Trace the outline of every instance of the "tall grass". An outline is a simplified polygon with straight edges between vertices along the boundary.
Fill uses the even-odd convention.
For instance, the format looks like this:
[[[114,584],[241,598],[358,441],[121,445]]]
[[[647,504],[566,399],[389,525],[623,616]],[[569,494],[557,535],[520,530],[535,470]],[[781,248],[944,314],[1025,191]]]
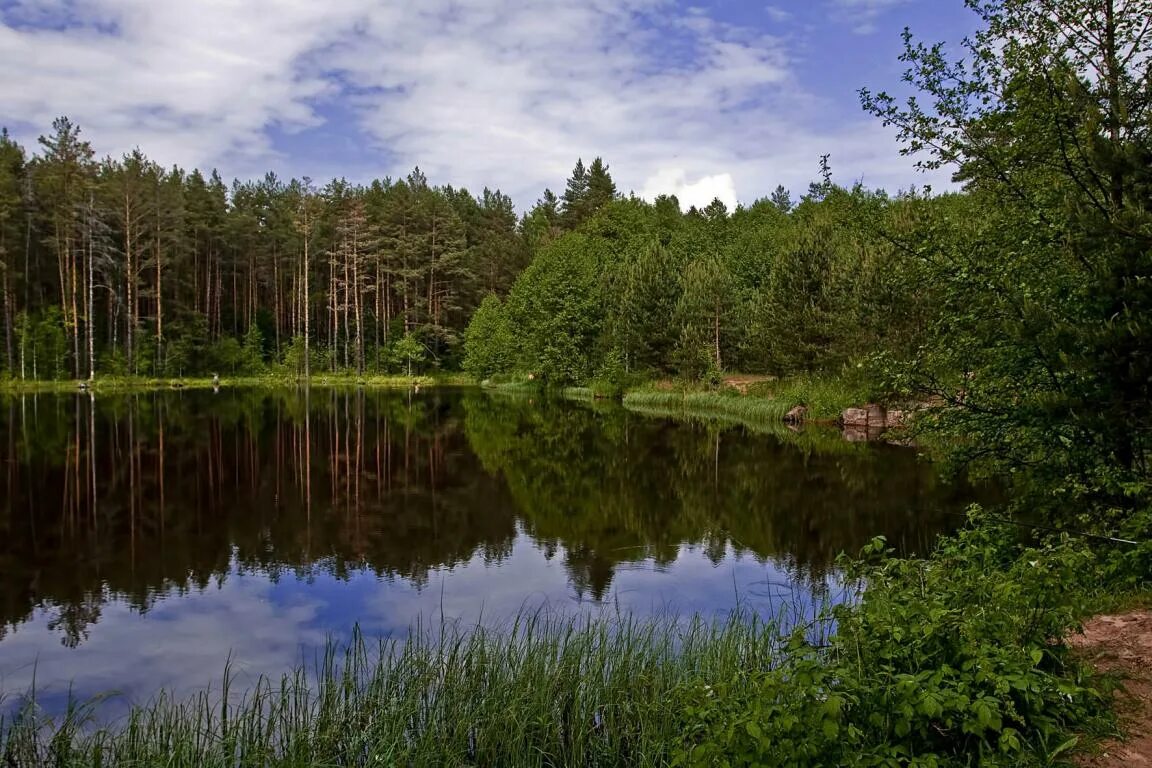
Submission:
[[[754,676],[768,669],[777,655],[779,634],[774,627],[741,615],[714,625],[699,620],[557,619],[534,614],[505,631],[444,629],[416,633],[405,641],[368,642],[360,635],[342,649],[332,646],[310,667],[303,666],[277,680],[263,678],[238,694],[231,670],[226,670],[222,688],[181,702],[164,693],[131,711],[120,723],[98,725],[99,702],[72,704],[60,718],[47,718],[31,702],[0,722],[0,763],[10,766],[274,766],[367,765],[644,766],[666,765],[681,739],[677,696],[715,680]]]
[[[758,398],[771,398],[785,405],[785,412],[795,405],[804,404],[808,409],[808,419],[820,421],[833,421],[840,417],[845,408],[859,407],[878,399],[883,400],[868,381],[848,375],[832,376],[806,376],[753,384],[749,387],[748,396]]]
[[[712,416],[727,417],[741,422],[783,424],[783,419],[794,404],[787,401],[740,395],[735,392],[642,390],[628,393],[623,398],[624,405],[630,409],[651,411],[664,410],[704,418]]]

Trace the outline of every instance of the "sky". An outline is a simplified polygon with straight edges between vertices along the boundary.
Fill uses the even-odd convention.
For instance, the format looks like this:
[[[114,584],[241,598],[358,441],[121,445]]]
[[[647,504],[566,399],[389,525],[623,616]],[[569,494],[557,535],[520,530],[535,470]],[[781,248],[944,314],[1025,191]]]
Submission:
[[[705,205],[717,196],[730,207],[766,196],[781,183],[798,197],[817,176],[820,155],[830,154],[835,180],[895,190],[947,180],[923,176],[900,153],[894,132],[860,110],[857,89],[899,89],[901,32],[908,25],[920,39],[956,43],[973,30],[974,16],[955,0],[406,0],[0,0],[0,123],[29,148],[60,114],[79,124],[99,155],[118,156],[137,147],[161,164],[219,170],[225,178],[253,178],[271,171],[282,177],[345,178],[355,183],[406,175],[417,164],[435,184],[503,190],[524,210],[548,187],[561,192],[577,158],[604,157],[622,193],[678,195],[683,206]]]

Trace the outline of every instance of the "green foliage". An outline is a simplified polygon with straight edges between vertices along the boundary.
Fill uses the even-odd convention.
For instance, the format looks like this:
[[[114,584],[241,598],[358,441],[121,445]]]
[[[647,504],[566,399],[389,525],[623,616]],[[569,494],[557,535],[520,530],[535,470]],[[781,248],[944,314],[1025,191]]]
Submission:
[[[622,355],[625,373],[712,379],[722,369],[793,375],[809,371],[834,372],[878,352],[903,353],[920,343],[933,290],[908,265],[907,255],[892,245],[889,225],[903,231],[918,219],[920,208],[935,204],[913,195],[892,198],[858,188],[846,190],[830,185],[819,201],[808,200],[796,208],[764,200],[730,213],[718,202],[703,210],[683,215],[672,197],[649,204],[635,199],[613,200],[580,221],[576,234],[550,239],[539,248],[537,260],[515,283],[505,306],[511,335],[519,339],[522,331],[547,330],[519,356],[505,361],[502,372],[532,367],[567,382],[587,383],[598,377],[608,355]],[[549,206],[542,201],[530,216],[531,227],[549,228]],[[558,319],[546,325],[544,307]]]
[[[1148,184],[1152,141],[1146,110],[1152,67],[1152,40],[1143,30],[1148,15],[1140,4],[972,0],[981,32],[964,42],[963,61],[905,35],[906,80],[921,92],[921,98],[906,102],[884,93],[862,92],[864,107],[899,130],[907,151],[929,168],[951,167],[965,184],[964,197],[921,209],[921,219],[899,239],[924,280],[933,286],[940,305],[926,323],[927,335],[908,358],[889,360],[891,377],[899,388],[929,394],[945,404],[935,425],[956,437],[956,459],[981,463],[989,472],[1026,474],[1032,510],[1064,518],[1088,509],[1087,526],[1114,532],[1148,503],[1147,491],[1152,453],[1152,282],[1146,278],[1152,269],[1152,185]]]
[[[586,381],[595,370],[594,351],[602,326],[601,268],[607,261],[606,249],[603,243],[581,234],[568,234],[547,247],[523,273],[510,293],[505,307],[511,331],[518,339],[521,365],[547,385],[558,385]]]
[[[238,343],[233,338],[231,348],[222,350],[225,356],[221,361],[213,360],[209,354],[210,335],[207,328],[207,318],[197,312],[170,323],[165,346],[163,363],[160,367],[162,375],[176,377],[210,372],[213,363],[223,362],[227,364],[239,365],[241,361]]]
[[[792,633],[783,660],[771,670],[753,676],[733,676],[686,692],[684,711],[687,744],[675,762],[682,765],[785,766],[822,765],[1047,765],[1077,742],[1076,732],[1106,726],[1105,703],[1068,651],[1064,641],[1088,606],[1086,593],[1075,586],[1094,568],[1094,558],[1083,548],[1063,540],[1037,547],[1018,548],[1011,531],[980,522],[946,543],[928,560],[889,558],[881,539],[864,551],[866,560],[850,566],[849,573],[867,587],[857,601],[835,608],[836,634],[820,646],[803,629]]]
[[[476,378],[483,379],[497,373],[515,370],[516,343],[507,319],[503,302],[497,296],[489,295],[482,302],[473,316],[465,333],[463,369]]]
[[[68,376],[67,365],[68,347],[63,325],[62,312],[56,307],[50,307],[35,317],[24,313],[17,316],[15,326],[19,354],[25,377],[33,379],[62,379]]]
[[[413,371],[419,371],[427,351],[415,334],[410,332],[401,337],[393,346],[391,351],[393,362],[404,368],[409,376],[413,375]]]
[[[244,336],[242,350],[243,356],[241,373],[250,374],[256,374],[265,370],[264,360],[265,350],[265,336],[259,324],[253,322]]]

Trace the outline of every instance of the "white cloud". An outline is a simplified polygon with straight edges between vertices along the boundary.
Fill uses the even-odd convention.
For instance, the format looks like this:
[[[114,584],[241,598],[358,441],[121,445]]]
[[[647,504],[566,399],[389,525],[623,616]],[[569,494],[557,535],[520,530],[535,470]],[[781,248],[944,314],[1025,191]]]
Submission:
[[[770,20],[778,24],[783,24],[793,19],[793,13],[776,6],[770,5],[765,7],[765,12]]]
[[[674,169],[662,169],[646,181],[640,193],[644,199],[651,200],[661,195],[676,195],[684,211],[691,207],[704,208],[714,200],[719,198],[731,211],[738,202],[734,180],[730,172],[705,177],[690,182],[685,171],[679,167]]]
[[[913,1],[911,0],[833,0],[833,4],[849,23],[853,25],[853,31],[862,35],[871,34],[876,31],[876,22],[880,15],[893,8]]]
[[[100,149],[119,153],[138,145],[161,161],[196,165],[220,162],[254,171],[272,153],[266,130],[270,125],[304,127],[318,122],[311,103],[335,89],[307,59],[307,55],[339,40],[358,16],[374,4],[369,0],[317,3],[307,0],[204,0],[177,3],[148,0],[78,0],[50,3],[46,12],[43,0],[22,0],[5,12],[0,30],[0,69],[7,72],[0,90],[0,119],[18,121],[42,132],[60,113],[72,116]],[[34,24],[52,23],[52,28],[18,25],[24,18]]]
[[[393,0],[201,0],[17,0],[0,10],[0,124],[8,123],[28,142],[61,113],[75,118],[101,153],[118,154],[138,145],[161,163],[219,167],[227,174],[254,175],[269,169],[319,178],[345,173],[357,180],[405,173],[418,163],[435,183],[500,187],[525,207],[547,186],[561,187],[576,158],[605,157],[621,190],[642,189],[671,171],[682,172],[685,187],[739,192],[747,202],[781,184],[801,191],[815,175],[818,155],[832,151],[837,176],[893,185],[910,181],[909,164],[897,158],[891,135],[864,117],[842,118],[854,105],[828,105],[799,87],[789,49],[781,38],[715,21],[699,9],[684,9],[671,0],[533,0],[425,0],[414,4]],[[304,131],[303,144],[334,102],[353,124],[322,126],[304,159],[277,154],[271,132]],[[863,0],[835,0],[854,12],[869,13]],[[357,151],[349,156],[347,136]]]

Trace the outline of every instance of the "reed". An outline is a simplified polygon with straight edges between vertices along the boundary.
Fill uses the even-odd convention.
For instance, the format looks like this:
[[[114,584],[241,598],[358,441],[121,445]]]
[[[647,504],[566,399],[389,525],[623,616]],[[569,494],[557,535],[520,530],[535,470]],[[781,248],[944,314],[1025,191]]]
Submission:
[[[0,756],[14,766],[172,766],[463,765],[549,766],[554,765],[666,765],[680,741],[678,697],[711,681],[761,673],[770,667],[779,647],[777,628],[742,615],[720,624],[698,620],[562,619],[536,614],[518,618],[512,626],[496,630],[443,626],[417,631],[404,640],[369,641],[358,634],[345,646],[330,645],[316,660],[275,680],[263,678],[239,692],[231,669],[227,667],[220,687],[183,701],[162,693],[113,724],[99,724],[100,702],[73,703],[57,718],[43,716],[32,699],[0,721]]]
[[[641,390],[627,393],[622,401],[627,408],[639,410],[663,410],[701,418],[721,417],[743,422],[780,425],[782,430],[784,417],[795,403],[788,400],[746,396],[734,392]]]

